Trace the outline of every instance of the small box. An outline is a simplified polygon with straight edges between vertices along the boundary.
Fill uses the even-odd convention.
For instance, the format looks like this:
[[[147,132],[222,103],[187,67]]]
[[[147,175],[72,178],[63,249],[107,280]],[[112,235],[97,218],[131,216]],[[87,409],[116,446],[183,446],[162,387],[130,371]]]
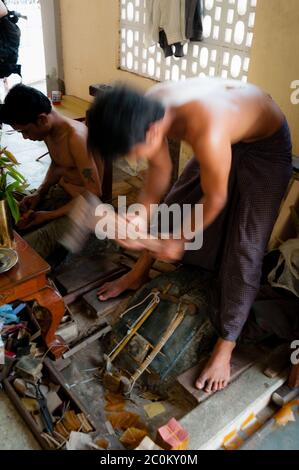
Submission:
[[[166,425],[160,428],[157,433],[157,437],[156,441],[159,446],[166,450],[187,450],[189,445],[189,435],[187,431],[176,421],[173,417]]]

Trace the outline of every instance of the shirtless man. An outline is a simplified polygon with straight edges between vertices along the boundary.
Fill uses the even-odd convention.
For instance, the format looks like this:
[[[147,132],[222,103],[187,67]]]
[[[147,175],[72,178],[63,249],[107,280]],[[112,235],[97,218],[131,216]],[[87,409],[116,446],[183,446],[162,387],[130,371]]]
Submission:
[[[221,285],[219,314],[215,324],[219,337],[209,362],[197,381],[195,386],[208,392],[223,389],[230,379],[230,363],[233,350],[246,322],[260,285],[262,262],[278,211],[292,173],[292,149],[289,129],[283,113],[271,97],[255,86],[241,82],[218,79],[198,78],[179,82],[167,82],[154,86],[145,97],[124,87],[117,87],[103,96],[98,97],[89,113],[89,146],[91,150],[99,152],[104,160],[127,156],[137,158],[146,157],[149,165],[147,177],[139,202],[143,203],[150,215],[150,205],[160,202],[169,186],[172,166],[166,137],[188,143],[193,149],[195,156],[188,164],[166,200],[167,204],[178,203],[203,203],[203,226],[193,227],[194,231],[204,230],[204,247],[197,252],[185,253],[191,262],[208,269],[215,268],[221,250],[221,261],[217,268]],[[173,260],[183,258],[185,239],[179,240],[162,240],[153,254],[154,258]],[[150,254],[144,254],[131,274],[121,281],[122,285],[116,294],[128,287],[138,288],[138,276],[144,276],[151,263]],[[147,249],[147,241],[126,240],[127,247]],[[114,295],[112,284],[99,291],[100,298],[104,299]],[[194,213],[190,214],[194,226]]]
[[[25,197],[21,204],[21,210],[24,215],[19,224],[19,229],[30,233],[23,236],[28,242],[42,257],[47,258],[57,249],[57,241],[61,236],[65,227],[65,217],[72,205],[73,199],[86,190],[101,197],[102,174],[102,164],[100,160],[95,161],[87,149],[87,129],[85,124],[64,117],[53,108],[48,98],[36,89],[22,85],[17,85],[8,94],[0,111],[0,122],[11,125],[14,129],[22,134],[24,138],[34,141],[44,141],[50,153],[51,163],[43,183],[34,194]]]

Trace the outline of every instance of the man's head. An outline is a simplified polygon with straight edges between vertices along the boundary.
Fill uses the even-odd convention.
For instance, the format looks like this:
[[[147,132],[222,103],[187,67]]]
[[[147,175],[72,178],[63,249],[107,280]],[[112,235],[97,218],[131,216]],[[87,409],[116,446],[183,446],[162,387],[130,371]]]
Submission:
[[[165,114],[165,110],[159,102],[149,99],[134,91],[124,86],[117,86],[106,92],[99,94],[92,106],[88,115],[88,125],[89,131],[88,144],[91,151],[100,154],[104,160],[114,159],[126,156],[138,158],[145,157],[150,159],[162,143],[164,137],[162,129],[162,122]]]
[[[52,109],[51,102],[46,96],[36,89],[20,84],[12,88],[6,97],[3,105],[0,105],[0,123],[8,124],[9,125],[22,134],[25,139],[36,140],[45,140],[51,129],[51,121],[50,117]]]

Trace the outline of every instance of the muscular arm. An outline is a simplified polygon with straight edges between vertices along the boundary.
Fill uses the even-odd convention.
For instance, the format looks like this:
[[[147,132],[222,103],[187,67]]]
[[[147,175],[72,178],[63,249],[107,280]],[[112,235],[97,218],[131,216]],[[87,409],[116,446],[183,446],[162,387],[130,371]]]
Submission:
[[[226,205],[227,199],[228,184],[231,167],[231,161],[232,157],[230,140],[225,132],[217,131],[210,132],[196,143],[193,148],[200,165],[200,170],[201,184],[204,195],[199,203],[203,205],[203,227],[195,227],[194,218],[192,213],[192,230],[196,232],[199,230],[205,230],[217,217]]]
[[[144,189],[140,196],[139,202],[144,205],[149,213],[150,205],[159,203],[169,187],[171,178],[172,164],[170,156],[169,151],[167,140],[166,139],[159,153],[154,158],[150,160]]]
[[[0,0],[0,18],[2,18],[6,16],[8,12],[8,11],[4,3]]]
[[[91,154],[87,149],[86,139],[82,136],[76,134],[71,137],[70,142],[70,150],[75,162],[75,164],[81,177],[82,182],[86,190],[94,194],[100,198],[102,194],[102,175],[99,175],[98,170],[94,158]]]

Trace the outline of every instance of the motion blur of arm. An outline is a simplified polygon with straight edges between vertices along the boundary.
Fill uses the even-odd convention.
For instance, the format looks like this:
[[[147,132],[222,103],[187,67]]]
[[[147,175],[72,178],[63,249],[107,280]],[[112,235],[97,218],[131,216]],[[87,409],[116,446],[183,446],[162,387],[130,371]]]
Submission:
[[[8,11],[5,5],[2,0],[0,0],[0,18],[1,18],[5,17],[8,13]]]

